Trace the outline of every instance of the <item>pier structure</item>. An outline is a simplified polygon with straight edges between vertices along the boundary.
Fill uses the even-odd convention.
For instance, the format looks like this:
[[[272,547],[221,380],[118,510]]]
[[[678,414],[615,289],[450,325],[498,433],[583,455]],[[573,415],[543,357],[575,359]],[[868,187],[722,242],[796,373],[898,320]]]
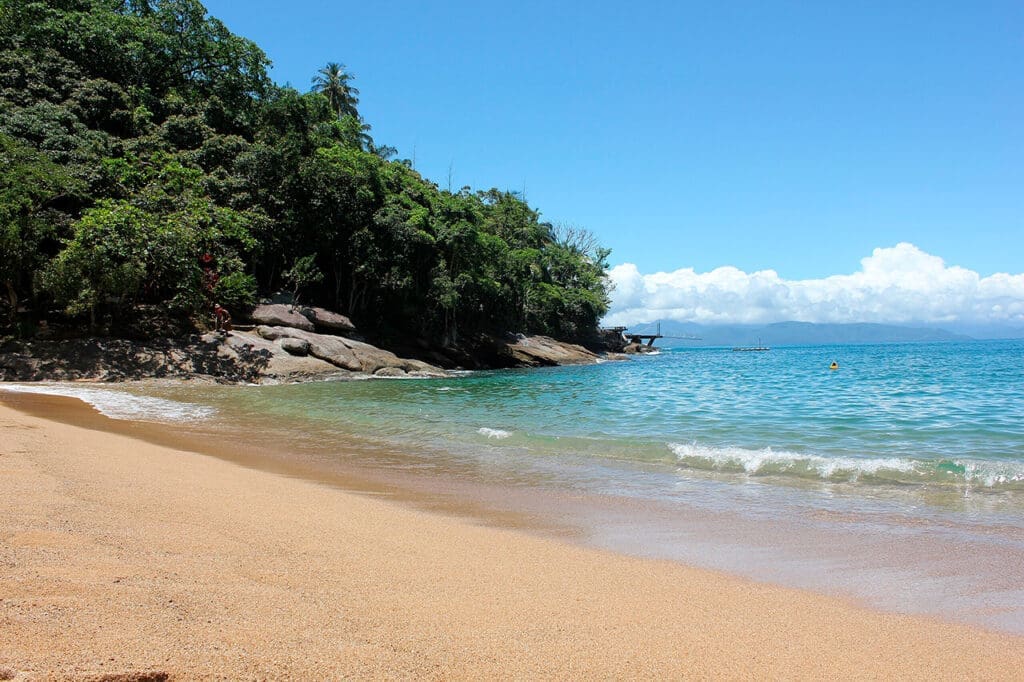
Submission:
[[[663,337],[661,333],[661,326],[659,322],[656,334],[645,334],[629,333],[627,327],[616,327],[606,328],[601,331],[608,333],[612,333],[622,338],[623,341],[628,344],[632,343],[636,343],[647,346],[652,347],[655,340]]]
[[[625,345],[636,344],[652,348],[654,343],[657,339],[674,339],[686,341],[702,341],[701,337],[694,335],[677,336],[663,335],[661,332],[661,324],[659,321],[655,334],[633,333],[628,331],[628,327],[622,326],[601,328],[599,332],[607,338],[612,337]]]

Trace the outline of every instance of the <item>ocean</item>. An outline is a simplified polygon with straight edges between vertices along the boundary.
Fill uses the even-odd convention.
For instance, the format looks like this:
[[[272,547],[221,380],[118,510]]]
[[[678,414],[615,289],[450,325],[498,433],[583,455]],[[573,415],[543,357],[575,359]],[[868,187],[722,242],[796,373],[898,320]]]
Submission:
[[[680,561],[765,581],[841,595],[878,608],[943,617],[1024,634],[1024,340],[928,344],[795,346],[743,353],[726,348],[674,348],[652,355],[588,366],[462,373],[449,379],[337,381],[294,385],[238,387],[160,383],[86,387],[64,384],[30,388],[81,397],[114,418],[171,422],[210,437],[275,444],[282,451],[303,452],[321,462],[340,461],[445,497],[468,497],[484,508],[517,515],[539,527],[562,528],[575,541],[641,556]]]

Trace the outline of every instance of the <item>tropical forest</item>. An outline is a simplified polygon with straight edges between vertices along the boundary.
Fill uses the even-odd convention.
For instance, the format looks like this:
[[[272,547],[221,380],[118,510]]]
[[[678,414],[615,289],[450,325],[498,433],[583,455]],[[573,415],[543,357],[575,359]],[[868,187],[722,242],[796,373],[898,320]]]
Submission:
[[[268,75],[270,59],[256,44],[231,32],[196,0],[0,0],[0,327],[8,338],[30,335],[43,323],[94,335],[116,335],[156,316],[200,330],[208,327],[215,304],[241,315],[257,302],[279,294],[346,314],[376,340],[415,337],[442,348],[487,333],[525,332],[576,340],[591,336],[608,305],[607,252],[586,230],[551,225],[516,192],[496,189],[442,189],[386,144],[375,141],[359,110],[359,89],[340,55],[327,55],[305,90],[275,84]]]

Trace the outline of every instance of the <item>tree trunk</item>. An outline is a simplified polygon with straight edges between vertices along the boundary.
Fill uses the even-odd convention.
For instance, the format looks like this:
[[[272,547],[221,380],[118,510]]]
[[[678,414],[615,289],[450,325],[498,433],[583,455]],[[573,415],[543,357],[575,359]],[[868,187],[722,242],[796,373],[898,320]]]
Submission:
[[[13,325],[16,318],[18,302],[18,297],[12,281],[6,279],[5,284],[7,290],[8,302],[10,307],[9,314],[9,323]]]

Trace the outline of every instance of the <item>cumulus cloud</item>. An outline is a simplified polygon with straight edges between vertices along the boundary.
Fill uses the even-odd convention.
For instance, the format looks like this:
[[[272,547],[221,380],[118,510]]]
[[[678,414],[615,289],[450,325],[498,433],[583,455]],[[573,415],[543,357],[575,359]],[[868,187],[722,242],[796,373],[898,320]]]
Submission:
[[[664,319],[711,324],[722,323],[761,324],[784,321],[800,321],[822,323],[868,322],[887,323],[1024,323],[1024,273],[1014,275],[1001,273],[985,277],[959,266],[947,266],[942,258],[926,253],[910,243],[900,243],[891,248],[875,248],[871,255],[861,260],[861,269],[851,274],[808,280],[784,280],[773,269],[749,273],[727,265],[702,274],[691,268],[643,275],[632,262],[616,266],[608,273],[613,284],[612,305],[604,323],[611,325],[628,325]]]

